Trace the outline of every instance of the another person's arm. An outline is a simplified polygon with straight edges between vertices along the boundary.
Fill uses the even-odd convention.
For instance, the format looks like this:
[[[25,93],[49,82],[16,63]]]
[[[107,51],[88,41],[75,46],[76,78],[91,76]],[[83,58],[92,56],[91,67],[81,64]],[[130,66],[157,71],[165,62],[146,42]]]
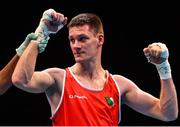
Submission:
[[[13,72],[18,61],[20,56],[21,56],[28,44],[29,44],[30,40],[36,39],[38,37],[34,35],[36,34],[30,33],[32,34],[28,34],[28,35],[25,39],[23,43],[16,49],[17,52],[15,56],[14,54],[14,56],[9,62],[0,72],[0,95],[4,94],[12,84],[12,80],[11,80]]]
[[[16,54],[9,62],[0,72],[0,95],[1,95],[7,91],[8,89],[12,84],[12,79],[11,81],[12,74],[16,65],[17,61],[19,60],[19,56]]]

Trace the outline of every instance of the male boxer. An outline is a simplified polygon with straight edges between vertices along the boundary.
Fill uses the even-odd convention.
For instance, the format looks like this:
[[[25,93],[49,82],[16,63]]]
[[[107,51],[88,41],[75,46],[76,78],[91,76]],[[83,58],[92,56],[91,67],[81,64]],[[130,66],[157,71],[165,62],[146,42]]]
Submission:
[[[70,67],[64,68],[50,68],[40,71],[35,71],[35,66],[39,51],[38,48],[38,43],[35,41],[31,42],[23,53],[19,61],[18,62],[12,77],[13,83],[18,87],[25,91],[33,93],[40,93],[45,92],[51,108],[52,114],[52,125],[57,126],[117,126],[120,121],[121,105],[124,103],[136,111],[148,116],[164,121],[171,121],[176,119],[178,115],[178,108],[176,91],[174,83],[172,78],[170,65],[168,61],[169,53],[166,45],[160,42],[149,44],[143,51],[149,62],[155,65],[159,74],[161,87],[159,99],[150,94],[142,90],[131,80],[121,75],[116,75],[112,74],[107,70],[102,67],[101,58],[102,49],[104,42],[104,34],[103,25],[100,18],[96,15],[91,13],[83,13],[72,18],[68,25],[70,46],[76,63]],[[45,24],[47,29],[45,30],[47,33],[56,32],[63,26],[66,24],[67,18],[63,14],[53,11],[46,11],[51,12],[47,15],[54,20],[46,20]],[[60,55],[55,58],[63,60]]]

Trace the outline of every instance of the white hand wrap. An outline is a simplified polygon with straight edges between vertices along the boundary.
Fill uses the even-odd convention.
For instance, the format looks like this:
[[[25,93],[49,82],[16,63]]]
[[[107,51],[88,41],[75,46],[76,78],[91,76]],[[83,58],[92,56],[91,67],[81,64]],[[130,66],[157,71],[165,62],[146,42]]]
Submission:
[[[165,60],[164,62],[160,64],[156,64],[156,67],[158,71],[160,78],[161,79],[168,79],[172,77],[171,72],[171,68],[169,63],[168,60]]]
[[[24,51],[30,42],[31,40],[35,40],[39,37],[35,34],[33,33],[29,33],[31,34],[28,34],[23,42],[16,50],[17,55],[20,56],[21,56]]]
[[[50,9],[46,10],[43,14],[43,16],[41,20],[43,22],[44,19],[51,21],[53,21],[52,13],[55,12],[53,13],[57,12],[53,9]],[[50,35],[48,34],[53,34],[57,33],[60,29],[64,27],[64,24],[60,24],[58,27],[57,31],[51,31],[46,28],[47,30],[47,34]]]
[[[158,71],[160,78],[161,79],[168,79],[172,77],[171,73],[171,69],[170,65],[168,61],[169,53],[168,49],[165,44],[158,42],[156,43],[154,43],[149,46],[159,46],[162,50],[161,55],[160,53],[160,57],[165,58],[163,59],[167,59],[165,61],[160,64],[157,64],[150,62],[155,65]]]
[[[53,21],[52,13],[54,12],[55,14],[55,10],[53,9],[50,9],[46,10],[43,14],[42,19],[41,17],[40,23],[35,33],[39,33],[42,34],[42,35],[47,37],[48,36],[50,35],[48,34],[54,34],[58,32],[61,28],[64,28],[62,27],[65,25],[61,24],[58,26],[58,30],[54,32],[55,31],[52,31],[48,30],[48,28],[44,22],[45,20],[52,21]]]
[[[39,53],[45,52],[44,51],[48,43],[49,38],[41,38],[40,42],[39,40],[38,42],[38,49]],[[37,38],[39,39],[39,37]]]
[[[55,10],[53,9],[49,9],[44,12],[39,24],[39,25],[36,30],[35,32],[38,36],[37,42],[39,42],[38,46],[39,50],[39,53],[42,53],[44,51],[49,39],[50,39],[49,35],[52,34],[54,34],[58,32],[64,25],[62,24],[59,25],[57,31],[52,31],[48,30],[48,28],[46,24],[45,25],[45,21],[53,21],[52,13],[54,12],[55,14]]]
[[[167,59],[169,57],[169,53],[168,49],[165,44],[164,44],[160,42],[157,42],[150,45],[151,46],[159,46],[162,50],[160,57]]]

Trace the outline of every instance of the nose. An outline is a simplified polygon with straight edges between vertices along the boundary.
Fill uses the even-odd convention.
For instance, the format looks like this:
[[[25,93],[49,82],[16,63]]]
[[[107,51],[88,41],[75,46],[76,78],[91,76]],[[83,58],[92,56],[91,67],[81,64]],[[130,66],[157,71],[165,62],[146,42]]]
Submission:
[[[81,48],[81,43],[76,40],[75,41],[73,44],[73,47],[76,48]]]
[[[82,47],[81,43],[76,40],[72,45],[72,46],[76,51],[80,51]]]

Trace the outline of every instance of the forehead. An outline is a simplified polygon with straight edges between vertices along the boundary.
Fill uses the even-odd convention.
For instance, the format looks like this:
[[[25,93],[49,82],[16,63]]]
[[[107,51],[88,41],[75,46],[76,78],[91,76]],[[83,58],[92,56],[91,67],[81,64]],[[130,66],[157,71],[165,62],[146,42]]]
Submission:
[[[75,35],[78,34],[93,33],[92,32],[90,29],[89,25],[83,25],[81,26],[76,26],[69,28],[69,36]]]

